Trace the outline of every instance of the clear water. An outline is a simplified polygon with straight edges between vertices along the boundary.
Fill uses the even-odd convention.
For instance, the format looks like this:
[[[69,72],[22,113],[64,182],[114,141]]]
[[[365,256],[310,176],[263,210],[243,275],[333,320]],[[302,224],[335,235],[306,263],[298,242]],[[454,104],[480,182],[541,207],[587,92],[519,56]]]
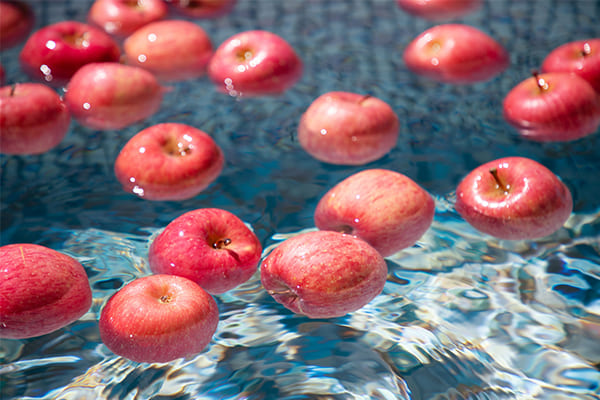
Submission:
[[[306,64],[302,82],[278,98],[238,100],[216,93],[206,78],[173,86],[161,111],[150,120],[119,131],[96,132],[74,124],[63,144],[45,155],[28,157],[1,156],[1,244],[32,241],[74,255],[86,267],[94,292],[94,305],[79,321],[46,337],[0,341],[0,399],[363,399],[600,399],[600,134],[569,143],[541,144],[523,140],[502,120],[501,100],[511,87],[529,75],[553,47],[570,40],[600,36],[600,3],[593,0],[518,1],[488,0],[482,9],[458,21],[479,27],[499,40],[511,52],[511,68],[490,82],[458,87],[433,83],[406,71],[400,56],[408,41],[433,24],[403,14],[392,0],[240,0],[233,14],[217,20],[200,22],[217,45],[232,34],[247,29],[264,28],[284,36],[298,51]],[[222,319],[212,342],[199,356],[166,364],[137,364],[115,356],[100,342],[97,322],[102,305],[123,283],[148,274],[147,251],[152,235],[181,213],[200,207],[223,207],[253,226],[266,250],[299,231],[314,229],[312,213],[318,199],[335,183],[354,172],[371,166],[397,170],[416,180],[437,199],[435,223],[418,244],[388,259],[389,277],[383,293],[364,308],[342,318],[314,321],[291,313],[268,297],[256,276],[241,287],[217,297]],[[453,210],[453,190],[461,178],[476,165],[508,154],[535,158],[560,175],[574,194],[575,210],[565,227],[550,237],[535,241],[503,242],[475,232]],[[122,192],[111,170],[115,157],[128,138],[150,124],[167,121],[185,122],[209,132],[224,150],[228,162],[222,175],[209,189],[193,199],[181,202],[148,202]],[[316,96],[332,89],[374,94],[391,104],[401,119],[401,134],[397,147],[383,159],[363,167],[339,167],[317,162],[301,150],[294,137],[300,114]],[[39,26],[68,18],[83,21],[90,1],[33,1]],[[16,62],[19,47],[0,54],[10,83],[24,79]]]

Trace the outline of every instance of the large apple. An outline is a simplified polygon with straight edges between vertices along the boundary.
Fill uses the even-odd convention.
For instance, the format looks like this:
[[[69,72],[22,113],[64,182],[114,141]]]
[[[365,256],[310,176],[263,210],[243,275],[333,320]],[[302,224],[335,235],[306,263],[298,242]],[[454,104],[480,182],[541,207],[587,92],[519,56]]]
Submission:
[[[103,130],[114,129],[120,129],[141,121],[153,115],[160,108],[165,90],[159,83],[153,74],[139,67],[107,62],[87,64],[78,70],[69,82],[64,99],[72,115],[81,125],[91,128]]]
[[[7,154],[41,154],[57,146],[63,139],[69,130],[71,119],[69,111],[59,95],[52,88],[40,83],[20,83],[0,88],[0,153]]]
[[[180,81],[199,77],[205,75],[207,65],[211,58],[213,51],[211,40],[204,30],[195,23],[183,20],[165,20],[151,23],[144,26],[134,32],[125,40],[123,45],[126,62],[131,65],[142,67],[151,72],[161,81]]]
[[[171,274],[185,277],[195,282],[211,294],[221,294],[245,282],[256,272],[262,251],[261,243],[255,234],[235,215],[225,210],[214,208],[204,208],[187,212],[170,222],[166,227],[153,241],[150,247],[148,257],[151,270],[158,274]]]
[[[474,169],[461,181],[456,190],[456,210],[467,222],[480,231],[499,238],[512,240],[533,239],[549,235],[560,229],[572,212],[572,196],[566,185],[549,169],[532,159],[520,157],[506,157],[486,163]]]
[[[221,44],[215,52],[208,66],[208,75],[219,91],[223,92],[235,97],[245,96],[278,95],[291,87],[301,78],[303,67],[302,61],[288,42],[281,37],[271,32],[260,30],[251,30],[234,35]]]
[[[591,85],[585,80],[577,75],[563,72],[556,73],[536,74],[513,87],[505,97],[503,103],[503,111],[506,121],[510,124],[525,138],[537,141],[568,141],[578,139],[597,132],[600,122],[600,98]]]
[[[510,61],[508,52],[494,39],[477,28],[462,24],[442,24],[430,28],[426,30],[411,41],[404,51],[403,56],[406,66],[415,73],[443,83],[466,84],[489,80],[505,70],[508,66]]]
[[[331,230],[354,235],[366,241],[384,256],[388,256],[414,244],[430,228],[435,212],[435,205],[432,196],[411,179],[401,173],[384,169],[367,169],[354,174],[335,185],[319,201],[314,213],[315,225],[322,230]]]
[[[295,236],[286,240],[274,249],[263,261],[260,268],[261,280],[264,287],[276,301],[295,313],[305,315],[311,318],[328,318],[339,317],[361,308],[382,292],[387,276],[387,264],[378,251],[364,241],[353,236],[333,231],[312,231]]]
[[[0,2],[0,50],[5,50],[13,47],[19,44],[27,38],[33,28],[35,21],[35,16],[30,5],[23,1],[17,0],[4,0]]]
[[[177,123],[164,123],[154,125],[143,130],[131,138],[121,150],[115,162],[114,169],[116,177],[126,191],[148,200],[183,200],[196,196],[216,179],[221,172],[224,164],[223,152],[208,134],[189,125]]]
[[[22,68],[26,74],[33,78],[56,87],[64,86],[81,66],[95,62],[118,62],[120,58],[120,50],[118,45],[112,37],[102,30],[87,24],[75,21],[63,21],[43,27],[29,37],[20,53],[19,58]]]
[[[579,40],[566,43],[556,48],[547,55],[542,64],[541,70],[545,73],[552,72],[566,72],[576,74],[587,81],[600,94],[600,38],[592,38],[594,39]]]
[[[482,2],[481,0],[396,0],[399,7],[410,14],[430,20],[435,21],[439,21],[461,17],[477,9],[481,6]]]
[[[219,315],[217,304],[209,294],[192,281],[182,277],[170,275],[151,275],[133,280],[116,292],[108,301],[102,309],[99,321],[99,330],[102,341],[113,353],[137,362],[167,362],[180,358],[194,355],[202,351],[212,339],[218,325]]]
[[[44,246],[24,243],[22,244],[11,244],[0,247],[0,338],[21,339],[44,335],[55,331],[77,320],[90,309],[92,301],[92,293],[86,273],[82,265],[72,257]]]
[[[131,34],[136,30],[149,23],[157,21],[166,17],[168,13],[168,8],[166,4],[163,0],[95,0],[88,12],[88,22],[103,29],[106,32],[118,38],[123,38]]]
[[[399,120],[392,108],[386,103],[376,97],[347,92],[330,92],[320,96],[314,100],[301,117],[298,129],[298,139],[301,146],[310,154],[318,160],[334,164],[351,165],[362,165],[378,159],[382,157],[395,147],[397,141],[399,129]]]
[[[185,17],[197,19],[204,18],[214,18],[222,16],[232,11],[236,3],[236,0],[166,0],[169,5],[171,5],[174,12]]]

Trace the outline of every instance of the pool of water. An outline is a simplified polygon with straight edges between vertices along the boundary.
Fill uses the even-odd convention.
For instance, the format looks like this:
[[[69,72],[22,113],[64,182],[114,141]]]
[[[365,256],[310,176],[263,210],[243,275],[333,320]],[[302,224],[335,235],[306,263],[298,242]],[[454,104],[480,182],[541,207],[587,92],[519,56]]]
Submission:
[[[503,120],[501,106],[504,95],[534,70],[550,50],[567,41],[600,36],[600,3],[591,0],[487,1],[481,9],[459,20],[484,30],[505,46],[511,54],[510,69],[488,82],[464,86],[442,85],[411,74],[402,63],[402,51],[411,39],[433,24],[404,14],[392,0],[240,0],[232,13],[220,19],[199,22],[216,45],[238,31],[261,28],[280,34],[296,48],[306,67],[302,80],[282,96],[239,100],[216,92],[207,78],[173,85],[160,111],[150,119],[119,131],[94,131],[73,123],[67,138],[55,149],[41,156],[0,156],[1,244],[28,242],[45,245],[76,257],[86,268],[94,293],[93,307],[79,321],[48,335],[32,339],[0,341],[0,398],[12,399],[600,399],[600,134],[567,143],[534,143],[521,138]],[[414,179],[434,196],[437,205],[433,225],[416,245],[388,258],[389,276],[383,293],[359,311],[335,319],[313,320],[291,313],[275,302],[261,287],[258,274],[243,285],[217,298],[221,320],[212,342],[200,355],[166,364],[137,364],[113,355],[100,341],[97,322],[104,302],[125,283],[150,273],[146,257],[151,236],[183,212],[206,206],[230,210],[253,227],[267,251],[298,232],[315,229],[312,215],[319,198],[334,184],[358,170],[374,167],[393,169]],[[465,223],[454,210],[454,189],[462,177],[479,164],[508,155],[528,156],[547,166],[562,178],[574,195],[574,211],[562,230],[536,241],[502,241],[479,233]],[[119,150],[131,136],[153,123],[184,122],[208,132],[224,150],[227,166],[214,184],[195,198],[179,202],[149,202],[122,191],[112,171]],[[397,147],[384,158],[362,167],[333,166],[314,160],[301,149],[295,137],[299,117],[314,98],[333,89],[373,94],[389,103],[400,117],[401,131]],[[90,1],[32,1],[40,26],[66,19],[84,20]],[[20,46],[0,54],[10,83],[24,80],[17,62]]]

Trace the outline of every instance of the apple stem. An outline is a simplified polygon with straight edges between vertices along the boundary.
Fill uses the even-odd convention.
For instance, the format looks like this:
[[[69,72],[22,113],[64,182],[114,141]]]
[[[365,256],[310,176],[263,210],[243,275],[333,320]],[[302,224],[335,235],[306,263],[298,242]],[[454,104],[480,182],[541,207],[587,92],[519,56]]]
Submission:
[[[368,94],[366,95],[364,95],[361,99],[358,104],[361,105],[367,100],[373,96]]]
[[[548,90],[548,83],[544,80],[546,79],[542,78],[537,70],[534,70],[532,73],[533,76],[536,80],[537,86],[539,87],[540,91],[543,91]]]
[[[213,248],[217,249],[221,249],[225,247],[231,243],[231,239],[227,238],[225,239],[220,239],[213,243]]]
[[[588,41],[583,44],[582,55],[584,57],[589,56],[591,53],[591,47]]]
[[[16,89],[16,85],[17,87],[16,83],[12,85],[11,84],[10,97],[14,96]]]
[[[508,189],[500,179],[498,173],[497,168],[492,168],[488,171],[491,173],[495,180],[499,188],[501,188],[504,192],[508,192]]]

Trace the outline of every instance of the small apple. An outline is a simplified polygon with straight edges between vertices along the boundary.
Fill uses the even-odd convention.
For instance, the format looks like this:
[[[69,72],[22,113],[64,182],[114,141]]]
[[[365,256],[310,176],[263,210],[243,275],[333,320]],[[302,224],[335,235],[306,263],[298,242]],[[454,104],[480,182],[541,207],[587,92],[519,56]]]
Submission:
[[[382,292],[387,276],[387,266],[383,257],[372,247],[364,241],[353,236],[333,231],[311,231],[287,239],[273,250],[263,261],[260,268],[262,285],[276,301],[295,313],[305,315],[310,318],[330,318],[342,316],[361,308]]]
[[[542,64],[541,69],[543,73],[556,72],[563,72],[574,73],[587,81],[594,88],[596,92],[600,93],[600,38],[592,38],[594,39],[579,40],[566,43],[556,48],[547,55]]]
[[[221,173],[224,163],[223,152],[209,135],[202,131],[186,124],[174,123],[163,123],[151,126],[141,131],[131,138],[121,150],[115,162],[114,169],[117,179],[126,191],[148,200],[182,200],[194,197],[212,183]]]
[[[173,11],[178,14],[188,18],[198,19],[205,18],[215,18],[220,17],[232,11],[236,3],[236,0],[166,0],[168,4],[172,7]]]
[[[20,83],[0,88],[0,154],[16,154],[23,155],[44,153],[58,145],[66,135],[69,129],[71,121],[70,113],[61,98],[52,88],[40,83]]]
[[[225,210],[213,208],[204,208],[187,212],[170,222],[166,227],[153,241],[149,250],[149,264],[152,271],[158,274],[171,274],[185,277],[195,282],[210,294],[221,294],[245,282],[256,272],[262,251],[261,243],[255,234],[235,215]]]
[[[354,174],[335,185],[319,200],[314,213],[315,225],[322,230],[332,230],[356,236],[364,240],[386,257],[412,245],[430,228],[435,212],[435,204],[430,194],[405,175],[394,171],[383,169],[367,169]]]
[[[567,187],[554,173],[536,161],[521,157],[506,157],[486,163],[474,169],[461,181],[457,188],[455,209],[467,222],[480,231],[501,239],[517,240],[534,239],[549,235],[560,229],[572,212],[572,197]]]
[[[136,30],[149,23],[157,21],[166,17],[168,13],[168,8],[166,4],[163,0],[95,0],[88,12],[88,23],[99,27],[109,34],[121,39],[131,34]]]
[[[506,69],[509,64],[509,54],[496,40],[478,29],[464,24],[441,24],[428,29],[411,41],[404,51],[403,56],[406,66],[415,73],[443,83],[464,84],[486,81],[494,77]]]
[[[278,95],[294,85],[301,78],[303,67],[302,61],[288,42],[276,34],[261,30],[251,30],[234,35],[221,44],[214,53],[208,67],[208,75],[219,91],[235,97],[246,96]]]
[[[11,244],[0,247],[0,338],[21,339],[45,335],[68,325],[77,320],[89,310],[92,302],[92,294],[87,275],[82,265],[72,257],[41,245],[23,243],[25,244]]]
[[[19,55],[19,60],[22,68],[26,74],[33,78],[56,87],[61,87],[65,85],[78,69],[84,65],[95,62],[118,62],[120,58],[120,50],[118,45],[112,37],[99,28],[83,23],[75,21],[64,21],[46,26],[36,31],[29,37]]]
[[[595,133],[600,125],[600,97],[586,80],[574,74],[557,72],[557,73],[536,74],[513,87],[505,97],[503,103],[503,111],[506,121],[516,129],[522,136],[535,141],[568,141],[578,139]]]
[[[14,47],[24,41],[30,33],[33,28],[35,21],[35,16],[30,5],[21,0],[2,0],[0,3],[0,50],[5,50]]]
[[[396,0],[399,7],[405,11],[413,15],[433,21],[439,21],[461,17],[479,8],[482,2],[481,0]]]
[[[378,159],[382,157],[395,147],[397,141],[399,129],[399,121],[397,116],[389,105],[376,97],[347,92],[330,92],[320,96],[314,100],[302,116],[298,128],[298,139],[302,148],[318,160],[333,164],[352,165],[362,165]]]
[[[165,20],[147,24],[128,36],[123,45],[126,63],[141,67],[151,72],[161,81],[180,81],[199,77],[205,75],[207,66],[211,58],[213,51],[211,40],[204,30],[195,23],[183,20]]]
[[[102,309],[99,321],[100,338],[107,347],[116,354],[136,362],[162,363],[199,353],[209,344],[218,326],[219,312],[215,300],[205,291],[192,281],[182,277],[170,275],[150,275],[133,280],[124,286],[111,297]]]
[[[145,119],[157,112],[161,105],[165,90],[159,83],[153,74],[138,67],[108,62],[106,63],[92,63],[84,66],[77,71],[68,84],[64,100],[72,115],[81,125],[91,128],[103,130],[112,129],[120,129]]]

